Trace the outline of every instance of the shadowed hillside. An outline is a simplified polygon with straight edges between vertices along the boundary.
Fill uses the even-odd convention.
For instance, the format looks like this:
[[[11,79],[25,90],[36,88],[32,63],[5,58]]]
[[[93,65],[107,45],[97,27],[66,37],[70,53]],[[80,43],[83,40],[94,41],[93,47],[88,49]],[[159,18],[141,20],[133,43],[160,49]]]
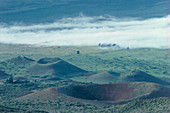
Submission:
[[[10,75],[5,73],[5,72],[0,70],[0,80],[3,79],[9,78],[10,76]]]
[[[30,73],[34,75],[41,75],[39,76],[46,75],[53,75],[63,77],[67,76],[68,77],[80,75],[84,73],[86,73],[86,71],[79,68],[73,65],[58,58],[42,58],[44,59],[39,59],[41,60],[37,61],[37,63],[27,70]]]
[[[140,82],[144,81],[142,82],[151,82],[159,84],[167,85],[170,84],[170,83],[168,83],[162,80],[155,77],[144,72],[137,70],[133,70],[135,71],[131,71],[123,73],[122,73],[120,77],[121,77],[123,81],[127,81],[132,82],[136,81]]]

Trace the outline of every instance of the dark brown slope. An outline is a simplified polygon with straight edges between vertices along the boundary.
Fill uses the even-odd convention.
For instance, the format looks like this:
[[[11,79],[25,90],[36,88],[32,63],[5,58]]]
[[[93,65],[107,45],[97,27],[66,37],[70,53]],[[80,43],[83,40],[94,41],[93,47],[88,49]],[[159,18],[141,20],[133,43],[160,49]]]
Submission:
[[[28,72],[34,75],[53,75],[63,77],[68,77],[80,75],[86,73],[86,71],[79,68],[65,61],[58,58],[42,58],[44,59],[39,59],[41,60],[37,61],[37,63],[30,68],[29,67]]]
[[[136,99],[143,99],[159,97],[170,97],[170,90],[167,88],[162,87],[157,84],[144,82],[129,82],[127,83],[106,84],[102,84],[98,85],[94,84],[89,85],[72,85],[64,87],[58,88],[58,91],[61,93],[71,97],[83,99],[88,100],[108,101],[116,102],[121,102],[128,101]]]
[[[45,101],[53,99],[51,100],[53,100],[57,99],[59,94],[58,93],[56,89],[56,87],[50,87],[52,88],[48,88],[41,91],[37,91],[37,92],[26,95],[21,97],[17,98],[17,100],[27,100],[28,99],[33,101],[34,99],[35,101],[38,100]]]

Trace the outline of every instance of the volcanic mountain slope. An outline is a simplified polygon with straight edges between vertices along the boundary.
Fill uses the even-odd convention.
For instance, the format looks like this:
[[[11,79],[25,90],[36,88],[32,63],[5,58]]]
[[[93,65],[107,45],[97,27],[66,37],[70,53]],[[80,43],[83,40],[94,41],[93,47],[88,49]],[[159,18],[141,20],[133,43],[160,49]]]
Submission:
[[[53,88],[48,88],[41,91],[37,91],[37,92],[26,95],[21,97],[17,98],[17,100],[28,100],[26,99],[33,100],[38,100],[38,99],[42,101],[50,100],[53,99],[53,100],[58,98],[58,96],[59,96],[57,91],[56,88],[57,87],[51,87]]]
[[[160,79],[146,73],[138,70],[133,70],[135,71],[130,71],[123,73],[120,74],[115,72],[110,71],[98,73],[99,74],[93,74],[89,76],[79,77],[81,78],[77,77],[71,79],[73,80],[83,82],[90,82],[100,84],[114,83],[121,82],[151,82],[164,85],[169,85],[170,83],[168,83]]]
[[[61,98],[67,100],[75,100],[75,99],[83,101],[87,101],[87,100],[91,102],[95,100],[95,102],[98,101],[96,102],[116,103],[125,102],[137,99],[146,99],[158,97],[170,97],[170,90],[157,84],[152,83],[140,82],[129,82],[125,83],[107,84],[86,84],[75,85],[71,85],[59,87],[54,87],[45,89],[41,91],[38,91],[34,93],[26,95],[22,97],[16,99],[21,101],[24,100],[32,100],[36,101],[37,100],[44,101],[52,99],[53,100]]]
[[[33,75],[41,75],[39,76],[48,75],[53,75],[63,77],[70,77],[74,75],[74,76],[79,75],[86,73],[86,71],[79,68],[65,61],[58,58],[43,58],[41,59],[26,71]]]
[[[151,82],[159,84],[168,85],[170,84],[170,83],[168,83],[151,75],[146,73],[142,71],[136,70],[132,71],[129,71],[121,74],[120,76],[122,80],[122,81],[135,82],[133,81],[144,82],[142,81],[147,82]]]
[[[3,79],[9,78],[10,76],[10,75],[5,73],[5,72],[0,70],[0,80]]]
[[[72,78],[73,80],[77,80],[77,79],[81,81],[82,82],[87,82],[98,83],[102,84],[111,83],[119,82],[120,81],[119,78],[120,74],[115,72],[107,71],[99,73],[96,74],[93,74],[88,76],[84,76],[79,79],[78,77]]]

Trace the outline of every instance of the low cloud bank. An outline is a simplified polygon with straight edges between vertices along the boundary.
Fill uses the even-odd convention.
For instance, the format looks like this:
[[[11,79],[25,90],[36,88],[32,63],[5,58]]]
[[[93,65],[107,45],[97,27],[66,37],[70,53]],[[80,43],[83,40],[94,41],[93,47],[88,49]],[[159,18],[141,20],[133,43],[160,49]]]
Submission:
[[[112,17],[86,17],[84,16],[72,18],[65,18],[57,21],[53,23],[33,25],[28,26],[19,24],[10,26],[4,25],[0,25],[0,43],[21,44],[29,44],[39,46],[71,46],[69,45],[77,46],[81,46],[96,45],[99,43],[114,43],[118,44],[123,47],[129,47],[134,48],[143,47],[166,48],[170,48],[170,14],[169,16],[160,18],[154,18],[145,20],[125,19],[116,19]]]

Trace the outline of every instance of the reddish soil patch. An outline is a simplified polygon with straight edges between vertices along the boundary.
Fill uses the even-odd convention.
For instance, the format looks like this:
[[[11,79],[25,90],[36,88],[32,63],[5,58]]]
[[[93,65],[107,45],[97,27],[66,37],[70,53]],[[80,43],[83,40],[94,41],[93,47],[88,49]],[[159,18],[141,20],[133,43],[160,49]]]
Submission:
[[[154,91],[160,90],[159,89],[158,85],[152,83],[138,82],[134,82],[132,83],[125,83],[107,84],[103,84],[97,85],[97,84],[79,85],[72,85],[64,87],[58,88],[58,91],[63,94],[76,98],[88,100],[108,101],[118,102],[131,100],[134,99],[144,97],[151,94]]]
[[[106,84],[86,84],[72,85],[57,87],[48,88],[41,91],[38,91],[34,93],[29,94],[19,98],[16,99],[19,100],[24,100],[41,101],[56,100],[60,99],[72,102],[79,101],[81,101],[87,103],[95,103],[99,104],[104,103],[104,104],[111,103],[109,104],[118,103],[122,103],[130,101],[137,99],[146,99],[158,97],[170,97],[170,90],[161,86],[157,84],[145,82],[126,82],[126,83]]]
[[[40,91],[38,91],[34,93],[29,94],[20,98],[17,99],[26,100],[26,99],[33,100],[39,100],[44,101],[52,99],[57,99],[57,96],[58,94],[55,87],[51,87],[53,88],[48,88],[44,90]]]

